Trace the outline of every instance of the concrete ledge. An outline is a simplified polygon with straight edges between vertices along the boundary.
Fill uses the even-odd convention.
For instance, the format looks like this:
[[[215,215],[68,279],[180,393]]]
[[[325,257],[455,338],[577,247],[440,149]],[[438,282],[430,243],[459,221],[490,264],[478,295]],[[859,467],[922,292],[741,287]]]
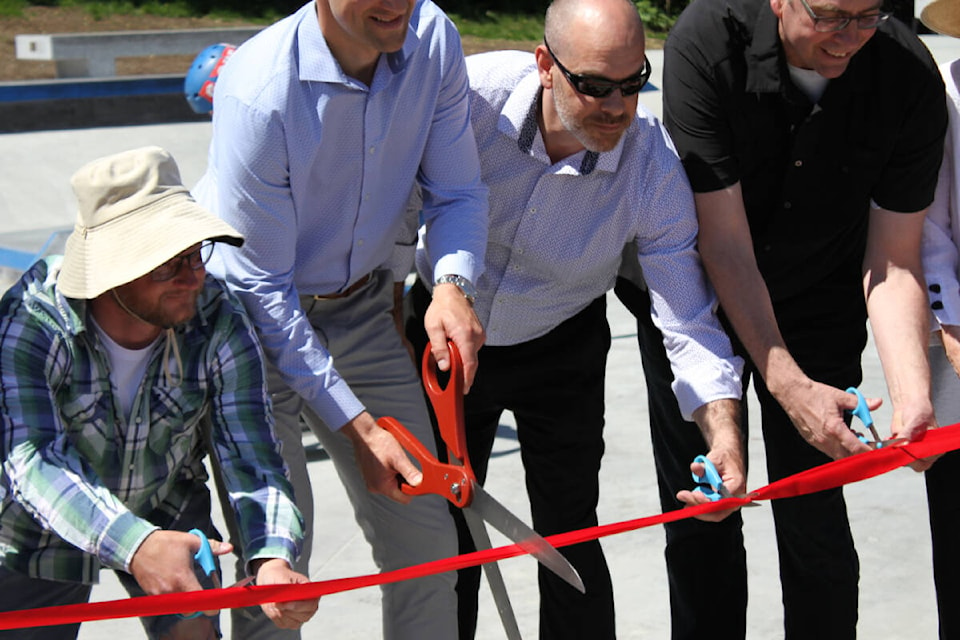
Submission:
[[[209,120],[209,116],[194,113],[184,99],[182,74],[101,79],[41,81],[22,83],[0,83],[0,133],[14,133],[34,131],[201,121]]]
[[[27,60],[48,60],[56,62],[58,77],[64,78],[85,77],[109,77],[115,75],[115,58],[155,55],[197,54],[207,46],[223,42],[239,45],[260,31],[263,27],[235,27],[206,29],[46,34],[27,34],[15,36],[16,58]]]

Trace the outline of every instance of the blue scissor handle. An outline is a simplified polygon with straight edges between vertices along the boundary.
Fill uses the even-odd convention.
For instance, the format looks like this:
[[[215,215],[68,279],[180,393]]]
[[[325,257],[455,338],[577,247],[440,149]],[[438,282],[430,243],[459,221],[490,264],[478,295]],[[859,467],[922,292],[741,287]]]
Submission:
[[[201,545],[199,551],[195,554],[194,559],[199,563],[205,574],[209,576],[216,571],[216,566],[211,546],[207,537],[201,530],[194,528],[187,533],[195,535],[200,539]]]
[[[720,475],[714,464],[705,455],[698,455],[694,460],[695,463],[701,463],[704,467],[704,472],[703,476],[692,473],[693,478],[700,486],[693,490],[703,492],[711,501],[718,501],[723,497],[720,492],[723,486],[723,483]]]
[[[846,412],[851,414],[861,420],[865,427],[872,429],[874,422],[871,414],[867,406],[865,398],[861,392],[856,387],[848,387],[845,392],[856,395],[857,399],[857,407],[852,410],[846,410]],[[857,433],[858,440],[868,445],[871,441],[862,434]]]
[[[194,556],[195,561],[199,563],[204,572],[208,576],[215,575],[216,567],[212,550],[208,539],[204,532],[195,528],[187,532],[198,537],[201,544],[200,548]],[[192,619],[200,616],[203,613],[198,611],[191,614],[178,614],[179,617],[185,619]]]
[[[864,425],[869,428],[875,423],[867,406],[865,398],[861,392],[856,387],[848,387],[845,392],[857,395],[858,404],[856,408],[852,410],[848,410],[849,413],[859,418]]]

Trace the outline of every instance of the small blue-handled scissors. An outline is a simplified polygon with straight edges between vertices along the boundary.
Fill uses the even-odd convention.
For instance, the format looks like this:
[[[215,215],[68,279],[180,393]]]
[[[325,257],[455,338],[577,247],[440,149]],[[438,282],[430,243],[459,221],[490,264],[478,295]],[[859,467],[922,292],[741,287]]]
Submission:
[[[698,486],[693,490],[701,492],[711,500],[715,502],[723,498],[741,498],[745,496],[735,496],[726,488],[718,471],[714,464],[705,455],[698,455],[693,462],[702,464],[704,468],[704,475],[699,475],[692,472],[692,477]],[[761,506],[757,503],[751,502],[741,506]]]
[[[200,539],[201,545],[199,550],[194,556],[195,561],[200,565],[204,572],[211,580],[215,588],[221,588],[221,584],[213,554],[208,538],[201,530],[195,528],[187,532],[196,536]]]
[[[845,413],[850,414],[858,418],[870,432],[874,441],[869,440],[862,434],[850,427],[860,441],[872,448],[877,449],[908,441],[904,438],[892,438],[885,441],[880,438],[874,424],[872,416],[862,393],[856,387],[848,387],[845,392],[856,395],[857,399],[857,407],[852,410],[845,410]]]
[[[215,589],[221,589],[221,583],[214,558],[211,546],[205,533],[198,529],[194,528],[187,532],[196,536],[200,539],[200,548],[194,556],[195,561],[200,565],[204,572],[210,579]],[[237,587],[246,585],[253,581],[254,576],[249,576],[231,586]],[[178,614],[181,618],[188,619],[199,617],[203,612],[195,612],[191,614]]]

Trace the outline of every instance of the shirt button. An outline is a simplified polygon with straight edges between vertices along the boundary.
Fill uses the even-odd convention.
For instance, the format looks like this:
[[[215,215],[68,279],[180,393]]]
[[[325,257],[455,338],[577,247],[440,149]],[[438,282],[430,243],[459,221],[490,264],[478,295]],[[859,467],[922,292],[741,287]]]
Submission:
[[[135,465],[134,464],[130,464],[128,468],[130,472],[134,471],[135,467]]]
[[[783,208],[787,210],[788,210],[792,208],[792,204],[790,201],[786,201],[785,203],[784,201]]]
[[[767,252],[771,251],[772,247],[771,245],[766,245],[763,247],[763,251]]]
[[[803,161],[801,160],[796,160],[794,164],[794,166],[799,168],[800,167],[803,165]]]
[[[368,151],[371,155],[375,153],[375,147],[371,146]]]
[[[363,239],[359,239],[358,242],[358,246],[361,247],[364,245],[364,241]]]

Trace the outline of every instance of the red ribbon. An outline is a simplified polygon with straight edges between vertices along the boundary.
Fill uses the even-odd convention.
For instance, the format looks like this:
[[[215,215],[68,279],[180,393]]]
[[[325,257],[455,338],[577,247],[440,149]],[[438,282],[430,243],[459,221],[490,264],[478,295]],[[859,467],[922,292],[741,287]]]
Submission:
[[[432,575],[526,554],[518,545],[507,545],[383,573],[294,585],[247,586],[215,590],[176,593],[102,602],[40,608],[0,613],[0,630],[66,624],[107,619],[164,615],[201,610],[226,609],[259,605],[264,603],[304,600],[346,591]],[[746,498],[730,498],[652,516],[549,536],[547,540],[557,548],[655,525],[733,508],[755,501],[788,498],[833,488],[879,475],[917,460],[960,448],[960,423],[929,431],[922,441],[880,449],[837,460],[793,475],[767,485],[753,492]]]

